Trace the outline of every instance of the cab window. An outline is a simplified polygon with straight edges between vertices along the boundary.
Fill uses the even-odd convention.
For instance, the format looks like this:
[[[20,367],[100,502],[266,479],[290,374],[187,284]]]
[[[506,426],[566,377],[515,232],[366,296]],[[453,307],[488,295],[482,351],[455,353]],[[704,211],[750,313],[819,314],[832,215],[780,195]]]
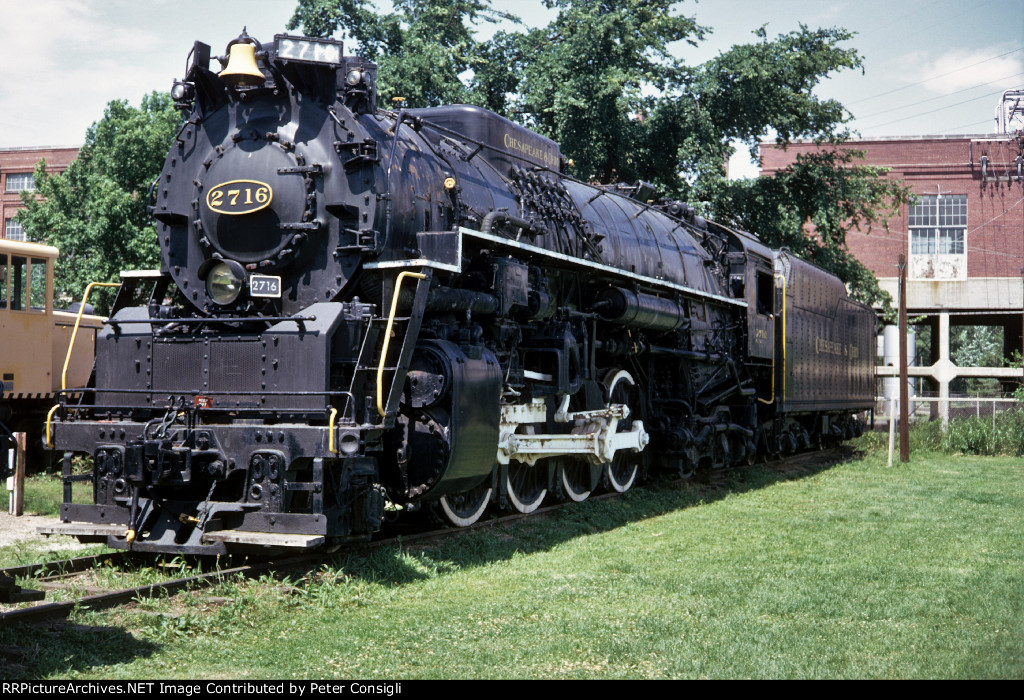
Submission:
[[[10,299],[11,309],[17,311],[25,310],[27,308],[28,296],[28,262],[27,258],[20,256],[11,256],[10,279]]]
[[[772,274],[758,271],[756,275],[757,277],[757,299],[756,297],[757,311],[759,314],[766,315],[773,313],[774,307],[774,279]]]
[[[36,311],[46,311],[47,271],[47,263],[45,259],[33,258],[31,261],[31,275],[30,294],[31,310]]]

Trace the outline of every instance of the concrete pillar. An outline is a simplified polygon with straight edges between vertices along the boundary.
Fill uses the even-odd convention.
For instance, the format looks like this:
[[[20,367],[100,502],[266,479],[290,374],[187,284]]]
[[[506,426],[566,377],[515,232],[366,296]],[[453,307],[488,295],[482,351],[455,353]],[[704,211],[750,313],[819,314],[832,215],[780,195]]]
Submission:
[[[1021,352],[1022,332],[1022,320],[1020,315],[1005,316],[1002,324],[1003,332],[1003,356],[1008,364],[1016,354]],[[1013,395],[1014,391],[1020,386],[1019,378],[1001,380],[1001,391],[1006,395]]]
[[[939,385],[939,408],[941,421],[944,427],[949,423],[949,408],[950,382],[955,375],[954,366],[950,358],[950,320],[948,312],[943,312],[939,314],[938,335],[938,360],[935,364],[937,378]]]

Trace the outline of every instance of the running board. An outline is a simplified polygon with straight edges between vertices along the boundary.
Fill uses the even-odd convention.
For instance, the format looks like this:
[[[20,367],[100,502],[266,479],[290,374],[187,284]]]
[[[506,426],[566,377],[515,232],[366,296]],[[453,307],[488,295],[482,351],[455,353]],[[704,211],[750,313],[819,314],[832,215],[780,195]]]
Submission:
[[[38,533],[45,535],[90,536],[111,536],[124,538],[129,528],[125,525],[96,524],[77,522],[75,523],[60,523],[53,525],[38,526],[36,529]]]
[[[202,537],[203,543],[217,542],[231,544],[240,544],[275,547],[304,548],[316,547],[325,543],[326,538],[321,535],[288,534],[233,530],[206,532]]]

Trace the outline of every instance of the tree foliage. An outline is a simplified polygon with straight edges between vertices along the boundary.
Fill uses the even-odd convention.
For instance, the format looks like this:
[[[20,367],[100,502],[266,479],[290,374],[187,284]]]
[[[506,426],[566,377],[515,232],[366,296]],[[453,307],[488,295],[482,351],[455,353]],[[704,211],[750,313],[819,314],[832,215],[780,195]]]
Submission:
[[[1000,367],[1004,365],[1004,329],[997,326],[975,326],[952,326],[950,333],[950,353],[952,362],[959,367]],[[993,395],[1001,392],[1001,381],[992,378],[958,377],[951,382],[950,391],[954,393],[983,393],[987,395]]]
[[[55,273],[55,295],[58,300],[79,299],[89,281],[116,281],[120,270],[150,268],[159,266],[159,252],[155,228],[149,221],[147,209],[149,189],[159,173],[181,121],[168,94],[153,93],[143,98],[139,108],[131,107],[126,100],[111,101],[106,107],[103,118],[89,128],[78,156],[63,173],[51,175],[45,172],[45,163],[40,163],[35,172],[36,195],[41,195],[41,200],[30,194],[22,195],[26,208],[18,214],[29,240],[45,242],[61,250]]]
[[[431,106],[454,102],[474,103],[496,110],[556,140],[573,165],[572,176],[600,183],[646,181],[656,184],[665,196],[684,198],[710,216],[754,232],[773,248],[785,246],[842,277],[866,303],[888,302],[872,274],[848,253],[845,231],[879,225],[906,202],[906,189],[884,177],[885,170],[860,165],[858,152],[842,149],[808,154],[774,176],[732,183],[726,179],[725,165],[739,140],[756,156],[759,141],[773,136],[782,145],[798,138],[839,145],[850,136],[843,125],[849,117],[839,102],[814,95],[820,81],[840,70],[861,68],[862,57],[846,45],[854,36],[842,28],[800,28],[770,39],[763,27],[754,32],[753,42],[728,48],[702,65],[689,66],[675,56],[681,41],[696,45],[710,32],[670,0],[543,0],[558,16],[546,27],[499,32],[483,41],[473,31],[478,23],[502,18],[486,0],[396,0],[393,13],[381,14],[370,0],[300,0],[289,27],[324,36],[343,29],[360,54],[378,62],[382,97],[405,96],[410,106]]]
[[[717,214],[746,230],[757,232],[763,242],[774,248],[787,248],[800,256],[834,273],[848,284],[854,297],[868,304],[880,303],[888,316],[892,316],[891,299],[879,286],[873,274],[851,255],[846,240],[847,231],[855,229],[869,232],[875,226],[885,226],[886,217],[894,215],[909,197],[909,190],[884,176],[887,169],[855,164],[863,153],[849,148],[824,148],[813,152],[797,155],[793,164],[777,172],[774,176],[736,181],[718,180],[713,197]]]
[[[558,17],[547,27],[527,32],[520,43],[524,57],[518,93],[519,108],[530,126],[559,142],[564,151],[574,159],[576,176],[606,183],[649,175],[644,171],[652,150],[644,147],[652,142],[646,119],[667,96],[677,92],[692,75],[682,62],[671,55],[670,45],[681,40],[694,45],[707,31],[692,18],[672,13],[672,0],[623,0],[587,3],[576,0],[548,0],[548,6],[559,8]],[[652,97],[647,90],[657,90],[664,97]]]
[[[378,64],[378,91],[384,107],[400,97],[408,107],[421,107],[455,103],[480,103],[474,91],[462,82],[459,75],[494,55],[481,55],[482,44],[474,38],[471,26],[478,21],[497,21],[508,16],[492,9],[488,0],[393,0],[393,13],[381,14],[366,0],[300,0],[294,15],[287,25],[290,30],[300,28],[309,36],[329,36],[342,28],[355,43],[357,54],[372,59]]]

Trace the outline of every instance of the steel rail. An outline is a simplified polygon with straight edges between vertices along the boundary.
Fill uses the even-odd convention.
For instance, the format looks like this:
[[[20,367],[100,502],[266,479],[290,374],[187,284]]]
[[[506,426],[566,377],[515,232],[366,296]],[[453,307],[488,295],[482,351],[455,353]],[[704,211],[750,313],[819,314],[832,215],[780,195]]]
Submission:
[[[65,560],[32,564],[0,569],[0,576],[8,576],[14,578],[34,576],[38,574],[63,573],[79,573],[88,570],[106,562],[129,558],[132,553],[125,551],[119,551],[90,556],[80,557]]]
[[[128,603],[138,599],[170,594],[186,589],[212,585],[232,576],[251,578],[272,570],[304,564],[328,556],[324,553],[316,552],[279,560],[273,560],[212,571],[207,573],[151,584],[105,592],[71,600],[46,603],[0,613],[0,627],[11,624],[35,622],[68,617],[75,609],[104,609]],[[45,567],[60,563],[54,562],[37,566]]]

